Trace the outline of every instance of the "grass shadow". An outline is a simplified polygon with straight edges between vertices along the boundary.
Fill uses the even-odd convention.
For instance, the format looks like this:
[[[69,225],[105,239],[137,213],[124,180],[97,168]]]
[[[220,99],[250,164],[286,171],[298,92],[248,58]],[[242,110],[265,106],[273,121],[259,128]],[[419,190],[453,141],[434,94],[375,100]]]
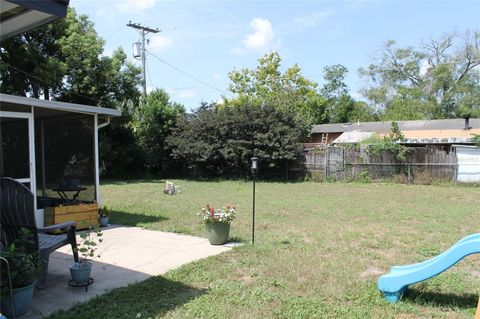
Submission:
[[[230,236],[229,235],[227,243],[228,242],[232,242],[246,244],[250,243],[250,241],[241,237],[237,236]]]
[[[408,289],[404,295],[402,299],[407,300],[417,304],[432,304],[437,306],[446,307],[457,307],[462,309],[475,308],[477,304],[479,296],[475,294],[469,293],[462,294],[448,293],[432,292],[430,291],[426,292],[415,289]]]
[[[110,219],[110,223],[115,224],[134,226],[141,224],[155,223],[162,221],[170,219],[164,216],[152,215],[148,215],[132,213],[114,210],[112,210]]]
[[[136,178],[138,179],[105,179],[101,181],[101,185],[125,185],[143,183],[163,184],[167,183],[165,179],[148,178],[144,178],[140,179]]]
[[[48,318],[52,319],[63,318],[158,318],[164,315],[168,312],[206,293],[207,289],[200,289],[189,286],[177,281],[173,281],[160,276],[154,276],[142,282],[129,285],[130,286],[115,289],[103,295],[97,297],[86,303],[76,305],[68,311],[61,310],[53,314]]]

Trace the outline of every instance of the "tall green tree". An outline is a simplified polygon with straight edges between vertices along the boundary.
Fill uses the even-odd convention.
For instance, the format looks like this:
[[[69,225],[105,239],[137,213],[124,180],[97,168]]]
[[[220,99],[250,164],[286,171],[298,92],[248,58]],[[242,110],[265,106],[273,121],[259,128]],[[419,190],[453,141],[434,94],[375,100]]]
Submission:
[[[57,40],[64,34],[67,24],[64,18],[55,22],[0,42],[0,57],[1,61],[0,66],[0,92],[23,96],[30,95],[37,98],[43,95],[44,98],[49,99],[51,91],[58,91],[62,84],[62,80],[68,67],[62,59]]]
[[[229,90],[237,96],[232,99],[225,99],[227,106],[246,105],[244,104],[257,105],[268,104],[278,109],[296,114],[296,119],[304,128],[305,133],[309,132],[310,126],[313,122],[310,107],[317,105],[311,101],[318,97],[317,87],[317,83],[308,79],[303,75],[300,67],[296,64],[282,72],[281,57],[277,52],[270,52],[259,59],[257,67],[253,69],[246,68],[238,70],[234,70],[229,73],[230,82],[229,86]]]
[[[304,135],[309,133],[311,124],[333,123],[355,121],[367,121],[376,119],[372,109],[365,102],[357,102],[350,96],[345,80],[348,71],[346,67],[339,65],[328,66],[324,68],[325,85],[318,91],[316,83],[303,76],[301,68],[296,64],[282,72],[281,58],[277,52],[267,54],[258,60],[258,66],[254,69],[233,70],[229,75],[230,81],[229,90],[237,96],[232,99],[225,99],[227,106],[232,106],[248,104],[255,105],[269,104],[281,110],[294,113]]]
[[[305,78],[301,73],[300,67],[296,64],[282,72],[281,69],[281,58],[277,52],[272,52],[267,54],[258,60],[258,66],[254,69],[245,68],[240,70],[234,70],[229,73],[230,82],[229,86],[229,90],[241,99],[247,97],[255,104],[270,104],[278,108],[292,110],[291,108],[300,107],[310,97],[316,94],[316,83]]]
[[[324,76],[325,83],[320,91],[325,100],[326,105],[322,119],[317,119],[317,123],[341,123],[357,121],[372,121],[375,119],[375,115],[372,109],[364,102],[357,102],[349,93],[348,87],[345,81],[348,71],[348,70],[345,66],[337,64],[338,65],[326,66],[324,69]],[[318,120],[324,120],[321,122]]]
[[[199,108],[192,113],[185,114],[178,119],[177,124],[172,133],[167,139],[167,145],[171,151],[171,155],[173,162],[182,163],[181,171],[185,176],[206,177],[219,176],[221,170],[225,163],[221,155],[220,151],[223,141],[219,139],[219,132],[218,130],[219,124],[217,112],[222,111],[213,103],[202,102]]]
[[[265,177],[284,177],[289,164],[300,157],[304,146],[300,143],[301,133],[293,113],[282,110],[267,104],[259,105],[243,104],[236,107],[218,108],[214,105],[204,104],[192,114],[185,115],[178,123],[171,136],[167,138],[168,143],[172,149],[172,157],[179,162],[183,163],[191,176],[216,177],[240,177],[249,174],[249,160],[254,154],[261,159],[261,174]]]
[[[438,39],[423,44],[420,48],[410,47],[402,48],[397,46],[395,41],[388,41],[373,63],[366,68],[360,70],[360,74],[370,80],[370,84],[363,92],[366,98],[382,112],[384,119],[448,118],[468,115],[475,117],[480,116],[480,72],[477,67],[480,63],[480,30],[461,33],[450,33]]]
[[[0,57],[2,62],[0,68],[0,92],[25,96],[30,95],[43,98],[112,108],[131,99],[136,105],[140,96],[137,86],[140,82],[140,69],[128,62],[125,52],[120,48],[115,51],[111,57],[103,55],[104,42],[95,31],[93,23],[84,15],[78,16],[73,8],[69,9],[66,17],[44,26],[0,42]]]
[[[151,174],[159,174],[166,170],[169,166],[170,156],[170,151],[166,146],[165,140],[170,134],[172,129],[176,124],[178,117],[186,112],[183,105],[171,101],[169,96],[164,90],[158,89],[150,93],[140,104],[138,108],[134,113],[133,127],[139,146],[142,150],[147,171]]]

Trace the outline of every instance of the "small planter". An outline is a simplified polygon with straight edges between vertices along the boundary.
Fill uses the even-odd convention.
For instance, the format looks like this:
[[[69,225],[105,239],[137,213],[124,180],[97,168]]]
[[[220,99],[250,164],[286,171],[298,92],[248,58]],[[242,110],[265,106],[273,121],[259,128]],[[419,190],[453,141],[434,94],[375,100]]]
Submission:
[[[87,285],[90,277],[92,266],[93,265],[89,262],[85,262],[79,263],[77,262],[75,263],[69,267],[72,278],[76,285]]]
[[[65,206],[53,207],[45,207],[44,211],[45,211],[44,217],[45,225],[52,225],[60,223],[67,221],[73,221],[77,222],[76,230],[88,229],[92,226],[98,225],[98,203],[92,203],[90,204],[82,204]]]
[[[13,307],[15,307],[15,312],[17,317],[22,315],[26,313],[30,308],[32,302],[35,283],[34,282],[28,286],[13,289],[14,301],[15,305],[12,305],[11,298],[10,294],[2,295],[1,300],[1,309],[3,314],[8,317],[13,317]]]
[[[100,226],[103,227],[108,227],[109,219],[108,215],[107,217],[100,217],[98,218]]]
[[[211,222],[206,224],[206,227],[210,244],[215,245],[220,245],[224,244],[227,240],[229,235],[230,228],[230,224],[228,223]]]

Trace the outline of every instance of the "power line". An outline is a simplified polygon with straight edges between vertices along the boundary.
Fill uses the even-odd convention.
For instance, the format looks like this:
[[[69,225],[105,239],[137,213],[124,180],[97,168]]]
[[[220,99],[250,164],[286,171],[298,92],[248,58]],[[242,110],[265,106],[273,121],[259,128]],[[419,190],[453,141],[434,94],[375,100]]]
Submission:
[[[158,60],[164,64],[170,67],[180,73],[200,83],[217,91],[224,94],[230,94],[224,90],[217,88],[214,86],[190,74],[173,65],[153,54],[149,51],[146,52],[150,54],[150,55]]]
[[[40,82],[45,84],[51,87],[54,87],[55,85],[39,78],[29,73],[11,65],[9,63],[3,62],[2,63],[13,69],[30,77],[35,79]],[[60,90],[60,92],[63,92],[70,93],[79,97],[85,98],[95,102],[99,104],[101,104],[101,101],[97,99],[90,97],[71,91]]]
[[[191,87],[187,87],[171,88],[165,88],[165,90],[176,91],[189,90],[196,89],[199,87],[189,86]]]

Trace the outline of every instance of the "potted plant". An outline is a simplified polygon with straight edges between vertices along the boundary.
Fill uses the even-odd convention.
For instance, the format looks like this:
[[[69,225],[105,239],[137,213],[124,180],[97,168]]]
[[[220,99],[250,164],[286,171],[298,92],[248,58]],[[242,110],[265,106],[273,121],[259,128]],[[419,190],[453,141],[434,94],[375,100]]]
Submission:
[[[206,226],[209,242],[213,245],[221,245],[225,243],[228,238],[230,229],[230,225],[235,217],[236,212],[235,207],[231,206],[227,206],[216,210],[208,205],[207,204],[206,208],[202,208],[198,215],[202,217],[202,221]]]
[[[41,271],[42,265],[37,249],[32,250],[35,245],[32,234],[28,229],[21,229],[19,238],[9,246],[5,247],[0,251],[0,255],[7,260],[10,270],[10,278],[12,287],[13,301],[10,292],[10,288],[9,273],[5,263],[2,262],[0,269],[1,275],[1,280],[0,284],[1,290],[1,310],[3,314],[9,317],[14,315],[14,308],[16,316],[20,316],[28,311],[32,302],[34,287],[37,278]]]
[[[84,232],[80,234],[80,240],[78,244],[76,249],[79,254],[79,261],[74,263],[69,267],[72,279],[76,285],[80,286],[83,285],[87,285],[91,274],[92,264],[89,260],[95,257],[101,257],[95,254],[99,245],[103,240],[103,233],[99,229],[97,225]]]
[[[99,214],[98,212],[99,218],[99,223],[101,227],[107,227],[109,222],[109,218],[111,213],[110,209],[106,206],[103,206],[103,207],[99,209]]]

